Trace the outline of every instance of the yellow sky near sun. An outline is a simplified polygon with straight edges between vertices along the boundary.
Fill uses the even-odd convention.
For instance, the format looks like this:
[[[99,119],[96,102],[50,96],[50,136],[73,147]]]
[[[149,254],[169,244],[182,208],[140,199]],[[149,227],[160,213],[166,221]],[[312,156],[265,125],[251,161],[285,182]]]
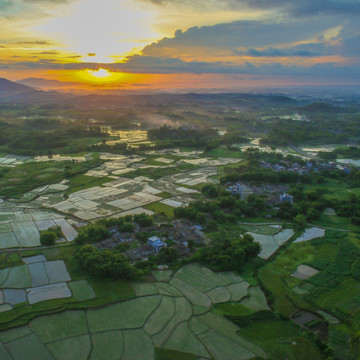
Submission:
[[[263,16],[263,12],[255,11],[230,11],[225,9],[203,8],[191,8],[187,5],[180,5],[158,6],[145,1],[123,0],[108,0],[101,2],[97,0],[78,0],[60,5],[53,4],[47,8],[44,2],[41,10],[41,2],[36,3],[38,16],[31,17],[29,13],[22,14],[16,20],[4,21],[0,25],[0,38],[6,38],[13,43],[8,51],[17,51],[23,60],[31,61],[33,54],[28,51],[24,51],[25,43],[20,47],[17,41],[23,42],[38,39],[45,39],[51,42],[47,49],[56,50],[64,56],[68,55],[68,62],[74,61],[108,63],[122,60],[127,56],[140,52],[143,47],[166,36],[171,37],[177,29],[185,30],[192,26],[213,25],[220,22],[229,22],[241,19],[251,20]],[[48,58],[47,54],[34,54],[42,58]],[[76,54],[82,57],[75,58]]]
[[[83,61],[107,63],[113,62],[112,56],[117,54],[124,56],[140,49],[148,43],[162,36],[151,29],[155,13],[149,9],[141,9],[136,3],[126,0],[108,0],[101,2],[98,0],[83,0],[72,5],[65,14],[60,14],[50,18],[42,24],[31,27],[29,30],[43,36],[45,35],[64,45],[63,49],[81,55]],[[87,56],[88,53],[96,55]]]

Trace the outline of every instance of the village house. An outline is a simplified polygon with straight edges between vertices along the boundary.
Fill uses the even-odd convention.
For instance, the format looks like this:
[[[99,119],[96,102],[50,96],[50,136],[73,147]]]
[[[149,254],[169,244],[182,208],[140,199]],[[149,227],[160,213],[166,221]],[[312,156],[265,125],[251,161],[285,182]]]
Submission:
[[[157,236],[153,236],[148,238],[147,243],[152,246],[153,250],[154,248],[156,252],[158,252],[162,249],[161,248],[168,246]]]

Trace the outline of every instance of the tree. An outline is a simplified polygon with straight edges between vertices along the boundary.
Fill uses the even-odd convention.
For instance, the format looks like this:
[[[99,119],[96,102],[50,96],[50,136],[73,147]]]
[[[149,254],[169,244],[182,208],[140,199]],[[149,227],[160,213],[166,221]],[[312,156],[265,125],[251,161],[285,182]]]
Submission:
[[[196,255],[196,259],[206,264],[216,271],[240,270],[249,258],[257,257],[261,249],[260,245],[254,241],[253,237],[249,234],[247,234],[242,237],[234,239],[231,234],[221,233],[222,238],[211,245],[200,250]]]
[[[358,359],[360,352],[360,331],[357,331],[353,336],[351,339],[351,351],[354,359]]]
[[[207,214],[203,212],[198,212],[195,218],[195,221],[200,224],[202,224],[202,225],[206,223],[207,218]]]
[[[114,278],[133,279],[140,274],[139,270],[135,267],[130,265],[128,258],[118,251],[106,250],[98,250],[92,245],[89,244],[82,247],[77,253],[77,257],[82,267],[94,276],[102,278]]]
[[[202,187],[202,193],[209,197],[214,198],[218,196],[218,191],[219,193],[217,186],[212,184],[207,184]]]
[[[41,244],[45,246],[49,246],[54,244],[57,238],[56,234],[54,232],[48,231],[43,231],[40,236],[40,240]]]
[[[216,221],[212,219],[207,223],[206,229],[207,227],[207,231],[208,230],[214,231],[218,229],[218,225]]]
[[[307,222],[305,216],[301,214],[300,214],[296,216],[294,220],[294,227],[295,231],[302,231],[306,228]]]
[[[146,227],[151,226],[153,223],[153,217],[150,216],[146,214],[136,214],[138,215],[134,215],[134,221],[141,226]]]
[[[132,233],[134,230],[134,225],[130,222],[125,222],[119,227],[120,231],[124,232],[128,232]]]
[[[111,235],[110,234],[108,230],[104,224],[100,223],[96,223],[94,224],[90,224],[81,228],[80,229],[78,234],[76,238],[75,237],[75,242],[78,244],[93,243],[101,241],[109,237]]]
[[[174,248],[163,247],[160,251],[156,258],[157,263],[160,264],[170,264],[177,260],[179,256],[179,252],[175,249]]]

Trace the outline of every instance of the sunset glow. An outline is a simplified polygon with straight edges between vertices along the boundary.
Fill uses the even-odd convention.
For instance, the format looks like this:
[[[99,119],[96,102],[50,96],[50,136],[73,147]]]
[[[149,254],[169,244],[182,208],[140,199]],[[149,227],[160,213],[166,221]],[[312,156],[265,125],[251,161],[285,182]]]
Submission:
[[[310,2],[258,2],[254,3],[244,0],[234,1],[198,1],[108,0],[100,5],[97,0],[39,1],[15,0],[0,6],[2,18],[0,25],[0,76],[15,80],[35,76],[41,78],[71,82],[74,89],[76,82],[106,87],[117,84],[121,87],[156,89],[158,83],[146,81],[161,76],[163,84],[167,76],[170,89],[182,89],[182,83],[171,83],[176,74],[184,74],[185,78],[196,78],[195,74],[203,74],[203,82],[209,90],[226,86],[226,74],[250,77],[252,73],[257,79],[254,83],[257,87],[261,76],[267,84],[269,78],[277,78],[280,82],[284,77],[303,78],[316,74],[319,84],[331,81],[360,82],[360,23],[357,18],[356,4],[349,0],[337,0],[320,10]],[[186,89],[199,86],[195,79],[192,86],[186,79]],[[212,82],[215,73],[224,82]],[[134,82],[123,74],[133,74]],[[237,82],[240,89],[243,82]]]
[[[108,78],[113,75],[108,71],[104,69],[101,68],[95,71],[91,70],[88,70],[89,75],[100,79],[107,78]]]

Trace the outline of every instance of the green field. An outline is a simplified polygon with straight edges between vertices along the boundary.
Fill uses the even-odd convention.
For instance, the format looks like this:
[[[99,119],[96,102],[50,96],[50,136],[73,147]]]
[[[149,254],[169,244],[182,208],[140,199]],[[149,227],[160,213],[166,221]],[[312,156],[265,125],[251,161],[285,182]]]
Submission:
[[[168,205],[164,204],[160,202],[155,202],[144,206],[145,209],[153,211],[157,213],[164,214],[168,216],[169,217],[173,217],[174,215],[174,208]]]

